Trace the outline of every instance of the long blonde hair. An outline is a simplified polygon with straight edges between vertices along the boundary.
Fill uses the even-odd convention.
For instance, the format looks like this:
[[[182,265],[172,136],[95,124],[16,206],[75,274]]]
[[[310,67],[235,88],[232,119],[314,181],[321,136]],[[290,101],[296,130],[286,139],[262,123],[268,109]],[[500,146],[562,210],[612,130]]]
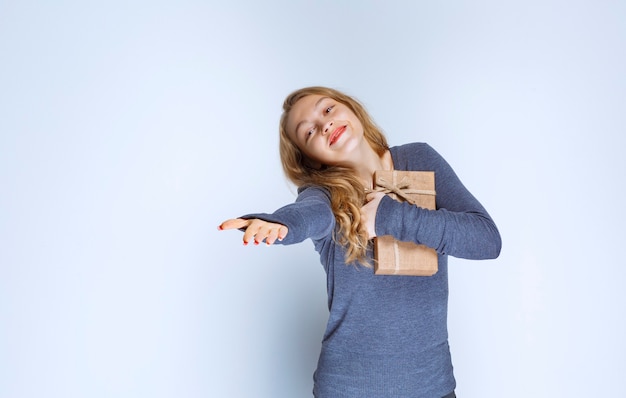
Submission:
[[[361,220],[360,209],[365,202],[365,188],[363,184],[351,169],[335,166],[324,166],[320,169],[312,168],[309,160],[291,139],[287,132],[286,124],[291,108],[301,99],[310,95],[320,95],[331,98],[347,106],[359,118],[364,130],[364,137],[377,154],[381,157],[389,148],[385,136],[359,101],[335,89],[318,86],[300,88],[288,95],[283,104],[283,111],[280,121],[279,129],[280,137],[280,156],[283,169],[288,179],[298,187],[313,185],[325,187],[329,191],[331,200],[331,207],[339,228],[338,233],[334,237],[338,243],[344,246],[346,250],[346,263],[352,263],[356,261],[367,266],[372,266],[367,258],[368,234]]]

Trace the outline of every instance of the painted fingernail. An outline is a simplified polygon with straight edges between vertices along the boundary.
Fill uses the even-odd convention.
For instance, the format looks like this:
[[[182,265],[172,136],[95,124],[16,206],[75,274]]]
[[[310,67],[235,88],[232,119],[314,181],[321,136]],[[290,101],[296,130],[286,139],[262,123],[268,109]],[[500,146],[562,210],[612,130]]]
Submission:
[[[259,245],[259,242],[255,240],[254,243],[254,245]]]
[[[249,242],[245,241],[243,243],[244,246],[247,246]]]
[[[220,224],[217,228],[219,229],[217,230],[223,230],[223,228]]]

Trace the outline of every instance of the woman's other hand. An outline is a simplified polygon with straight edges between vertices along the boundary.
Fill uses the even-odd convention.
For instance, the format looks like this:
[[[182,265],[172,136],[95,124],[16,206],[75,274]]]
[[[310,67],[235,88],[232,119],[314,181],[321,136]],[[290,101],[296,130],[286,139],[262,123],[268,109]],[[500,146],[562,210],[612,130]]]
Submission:
[[[222,230],[235,229],[244,229],[243,242],[245,246],[252,241],[257,245],[265,240],[266,244],[269,245],[273,244],[277,240],[282,241],[288,233],[288,229],[284,224],[273,223],[257,219],[244,219],[239,218],[235,219],[230,219],[225,221],[218,226],[218,229]]]
[[[369,239],[376,237],[375,226],[375,222],[377,209],[381,200],[385,194],[381,192],[371,192],[366,195],[366,199],[367,203],[361,208],[361,213],[362,221],[364,224],[368,233]]]

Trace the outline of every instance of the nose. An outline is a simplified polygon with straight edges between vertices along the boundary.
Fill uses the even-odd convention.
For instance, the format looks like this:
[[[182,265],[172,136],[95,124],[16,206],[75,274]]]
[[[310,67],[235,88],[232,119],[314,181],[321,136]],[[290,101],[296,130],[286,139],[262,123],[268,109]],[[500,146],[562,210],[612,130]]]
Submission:
[[[324,134],[326,134],[332,131],[331,129],[333,125],[334,122],[332,121],[328,121],[330,122],[327,122],[324,128]]]

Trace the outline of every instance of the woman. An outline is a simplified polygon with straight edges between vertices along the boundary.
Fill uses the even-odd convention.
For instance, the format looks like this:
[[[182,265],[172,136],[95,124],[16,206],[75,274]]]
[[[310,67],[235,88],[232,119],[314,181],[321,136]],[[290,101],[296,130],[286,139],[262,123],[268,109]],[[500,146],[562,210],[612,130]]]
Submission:
[[[448,274],[447,255],[470,259],[490,259],[499,256],[501,240],[496,226],[484,208],[463,185],[447,162],[426,143],[413,143],[390,148],[383,134],[357,100],[331,88],[307,87],[294,92],[286,98],[280,123],[280,155],[285,174],[298,188],[297,200],[271,213],[252,214],[222,222],[220,229],[242,229],[244,243],[293,244],[311,238],[327,275],[329,318],[314,379],[314,396],[320,398],[333,397],[454,397],[455,382],[448,343],[447,322]],[[392,235],[398,240],[415,242],[435,249],[438,254],[438,272],[431,277],[374,275],[371,239],[378,235]],[[428,210],[396,201],[372,188],[374,170],[395,170],[435,171],[437,210]]]

